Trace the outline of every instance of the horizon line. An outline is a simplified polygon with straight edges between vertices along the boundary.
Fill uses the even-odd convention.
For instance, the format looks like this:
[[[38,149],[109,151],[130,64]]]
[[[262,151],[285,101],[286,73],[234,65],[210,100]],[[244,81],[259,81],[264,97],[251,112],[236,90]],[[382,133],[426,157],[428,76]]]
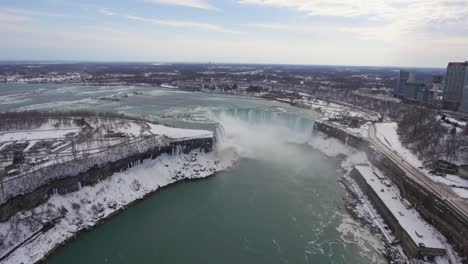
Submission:
[[[132,64],[158,64],[156,63],[165,64],[182,64],[207,65],[211,64],[228,65],[264,65],[287,66],[312,66],[335,67],[354,67],[377,68],[390,68],[413,69],[417,68],[422,69],[446,69],[447,66],[404,66],[380,65],[360,65],[338,64],[315,64],[293,63],[266,63],[244,62],[221,62],[209,61],[205,62],[195,61],[163,61],[123,60],[24,60],[22,59],[18,60],[14,60],[8,59],[6,60],[0,59],[0,64],[15,63],[21,64],[36,63],[74,64],[87,63],[95,64],[104,63],[108,63],[121,64],[125,63]],[[447,62],[448,65],[451,61]]]

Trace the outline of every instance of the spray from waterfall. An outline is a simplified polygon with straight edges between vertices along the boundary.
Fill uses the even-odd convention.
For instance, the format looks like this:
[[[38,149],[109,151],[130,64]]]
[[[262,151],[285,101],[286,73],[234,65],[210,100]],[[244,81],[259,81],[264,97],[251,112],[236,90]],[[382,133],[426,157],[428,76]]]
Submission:
[[[215,131],[215,135],[217,148],[223,151],[229,150],[234,152],[243,157],[254,158],[271,157],[271,155],[280,155],[287,150],[287,145],[293,143],[299,144],[306,143],[312,135],[314,121],[288,112],[266,111],[254,109],[228,109],[224,110],[213,110],[207,113],[207,117],[218,124]]]

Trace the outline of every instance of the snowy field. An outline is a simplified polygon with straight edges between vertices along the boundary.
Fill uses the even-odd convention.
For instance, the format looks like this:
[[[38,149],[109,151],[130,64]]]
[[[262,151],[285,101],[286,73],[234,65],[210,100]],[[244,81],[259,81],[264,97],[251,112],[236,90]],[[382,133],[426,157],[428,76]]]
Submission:
[[[93,226],[113,213],[122,209],[134,201],[141,199],[146,195],[179,180],[203,178],[230,167],[237,158],[234,153],[215,151],[209,154],[197,152],[185,155],[175,156],[163,155],[154,160],[145,160],[142,164],[120,173],[116,173],[112,176],[95,185],[82,188],[76,192],[65,195],[53,195],[48,202],[30,211],[18,213],[5,223],[0,223],[0,257],[16,245],[30,238],[27,243],[15,251],[0,263],[10,264],[19,263],[33,263],[40,260],[49,252],[62,243],[76,235],[80,231]],[[58,222],[53,228],[29,238],[36,231],[40,229],[44,223],[59,216]]]
[[[375,125],[377,130],[376,131],[377,138],[383,143],[387,145],[401,156],[409,163],[414,167],[418,168],[422,166],[422,162],[409,150],[403,146],[401,142],[397,133],[397,123],[376,123]]]
[[[380,141],[388,146],[392,149],[402,157],[410,164],[432,180],[432,181],[451,186],[451,189],[461,197],[464,198],[468,198],[468,181],[456,175],[447,175],[444,177],[434,175],[429,173],[429,171],[423,168],[423,163],[408,149],[402,146],[401,142],[397,133],[397,123],[376,123],[375,125],[377,130],[376,133],[377,137]]]

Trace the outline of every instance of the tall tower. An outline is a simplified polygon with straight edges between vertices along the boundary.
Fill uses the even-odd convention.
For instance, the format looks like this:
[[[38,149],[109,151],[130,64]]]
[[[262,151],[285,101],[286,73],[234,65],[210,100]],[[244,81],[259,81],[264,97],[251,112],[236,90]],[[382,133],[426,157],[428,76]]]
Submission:
[[[397,96],[403,97],[405,94],[405,88],[406,82],[414,82],[415,80],[416,75],[415,71],[404,70],[400,70],[397,85],[395,88],[394,94]]]
[[[443,95],[443,84],[444,76],[441,74],[434,74],[432,77],[431,92],[432,90],[432,99],[437,100],[441,99]]]
[[[452,110],[459,111],[468,112],[468,61],[464,62],[451,62],[448,64],[445,84],[444,99],[443,97],[444,108]]]

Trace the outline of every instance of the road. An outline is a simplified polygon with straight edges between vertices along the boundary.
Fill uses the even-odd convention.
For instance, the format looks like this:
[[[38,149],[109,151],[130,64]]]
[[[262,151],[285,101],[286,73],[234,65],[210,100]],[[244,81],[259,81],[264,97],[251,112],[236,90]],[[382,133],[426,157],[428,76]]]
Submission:
[[[423,188],[434,195],[441,198],[447,202],[464,221],[468,222],[468,201],[465,200],[452,191],[450,187],[433,181],[416,168],[410,164],[401,156],[395,151],[391,149],[383,142],[378,139],[376,135],[376,129],[373,124],[369,126],[368,136],[370,143],[376,147],[387,157],[396,163],[404,171],[406,176],[409,177],[417,183]]]

